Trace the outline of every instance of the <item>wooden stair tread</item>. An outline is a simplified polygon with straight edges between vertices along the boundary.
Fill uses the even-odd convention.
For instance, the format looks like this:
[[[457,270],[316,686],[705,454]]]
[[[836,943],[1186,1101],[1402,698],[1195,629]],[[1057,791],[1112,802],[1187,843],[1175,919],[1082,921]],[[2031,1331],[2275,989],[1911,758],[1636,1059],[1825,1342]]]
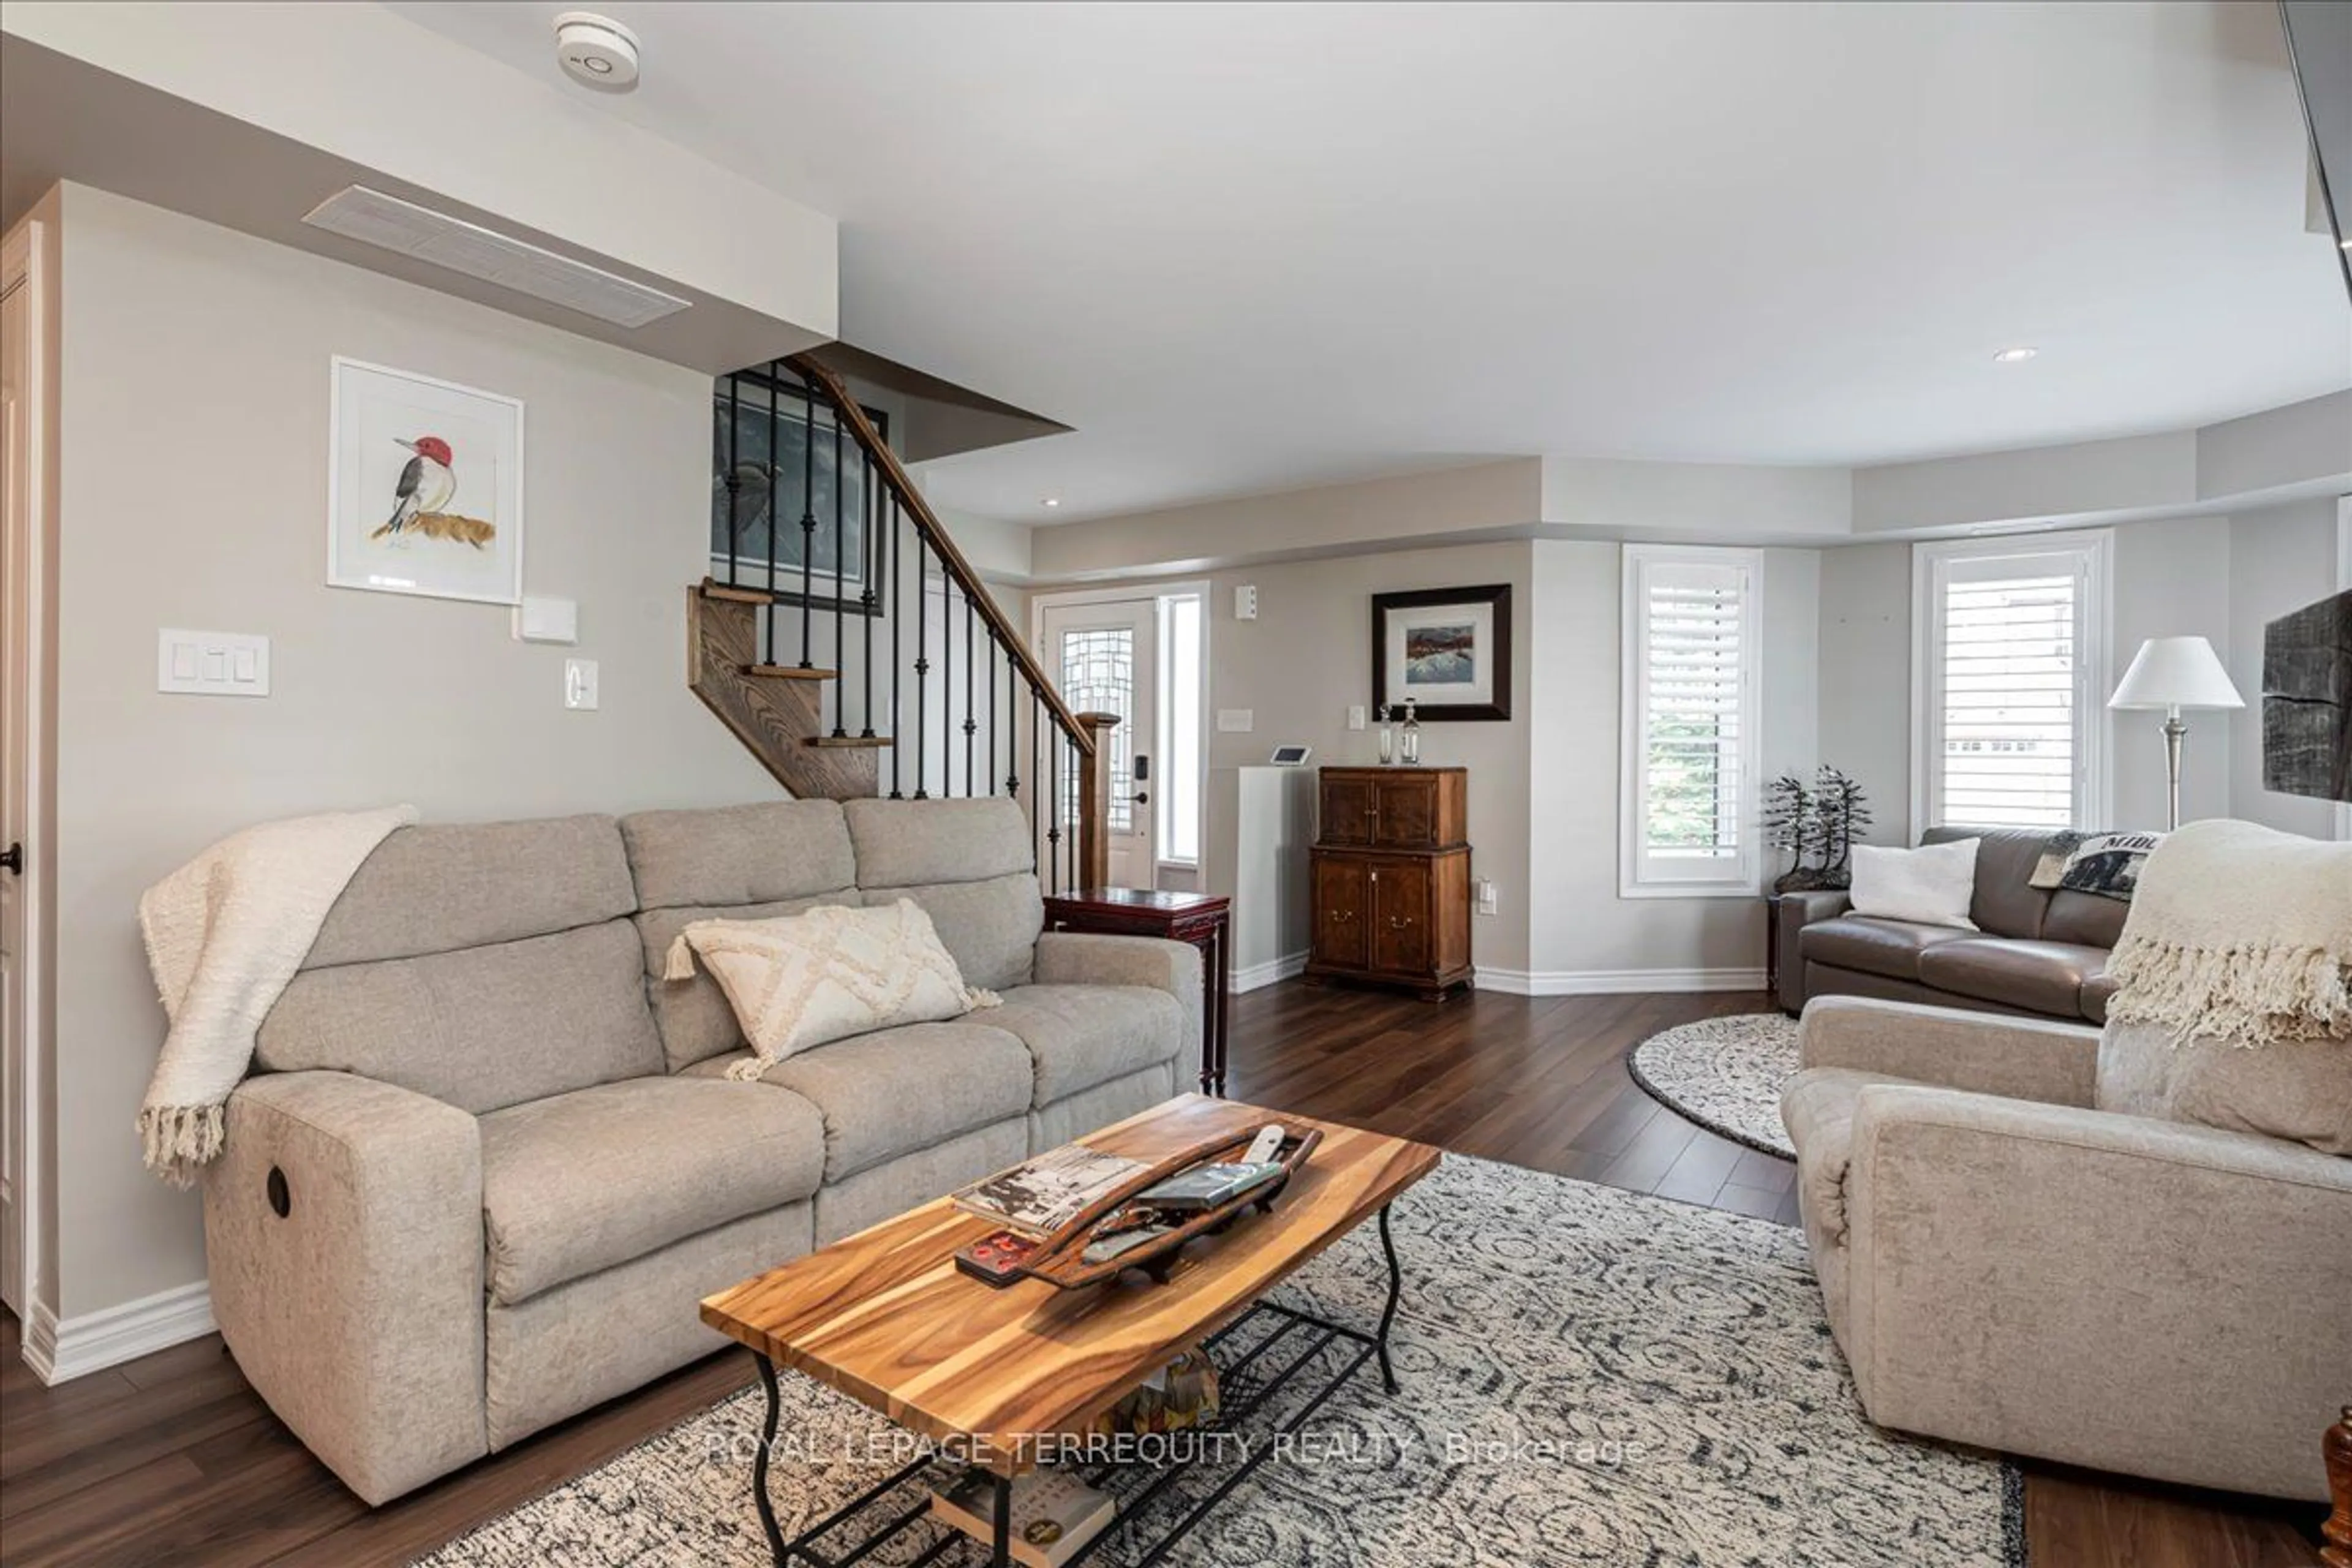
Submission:
[[[750,676],[767,679],[824,680],[838,679],[837,669],[820,668],[806,668],[792,665],[755,664],[744,665],[743,673]]]
[[[775,597],[764,589],[722,584],[706,577],[697,589],[703,598],[726,602],[741,603],[765,605]]]
[[[823,735],[806,738],[803,744],[812,747],[829,749],[864,749],[887,748],[894,743],[889,737]]]

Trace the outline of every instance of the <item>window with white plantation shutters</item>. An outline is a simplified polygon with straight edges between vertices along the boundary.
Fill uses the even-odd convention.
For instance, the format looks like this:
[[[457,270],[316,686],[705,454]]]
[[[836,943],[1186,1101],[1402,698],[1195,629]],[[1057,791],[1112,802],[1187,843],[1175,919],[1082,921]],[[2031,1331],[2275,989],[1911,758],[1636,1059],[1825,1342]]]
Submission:
[[[1752,550],[1630,545],[1624,546],[1623,816],[1621,849],[1621,891],[1630,896],[1729,896],[1755,892],[1760,861],[1757,843],[1758,595],[1761,557]]]
[[[2106,534],[2099,533],[1928,544],[1914,551],[1917,616],[1916,828],[1943,824],[2034,827],[2095,826],[2105,821]]]

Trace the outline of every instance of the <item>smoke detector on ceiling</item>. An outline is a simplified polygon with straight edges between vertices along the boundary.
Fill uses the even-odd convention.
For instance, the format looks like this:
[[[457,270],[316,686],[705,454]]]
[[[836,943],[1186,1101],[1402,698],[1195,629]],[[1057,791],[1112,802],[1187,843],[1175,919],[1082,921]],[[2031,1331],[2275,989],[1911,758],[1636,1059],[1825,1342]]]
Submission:
[[[559,62],[564,72],[574,80],[597,91],[622,93],[633,90],[640,80],[638,42],[635,34],[624,25],[594,13],[573,10],[556,16],[554,26]]]

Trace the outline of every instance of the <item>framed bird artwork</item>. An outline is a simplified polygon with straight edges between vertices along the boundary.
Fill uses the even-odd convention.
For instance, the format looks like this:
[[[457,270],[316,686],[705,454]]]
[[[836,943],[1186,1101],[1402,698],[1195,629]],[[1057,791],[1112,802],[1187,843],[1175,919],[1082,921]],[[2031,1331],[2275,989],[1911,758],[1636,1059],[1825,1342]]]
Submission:
[[[517,399],[401,370],[335,356],[331,374],[328,582],[334,586],[512,605],[521,598],[523,404]]]

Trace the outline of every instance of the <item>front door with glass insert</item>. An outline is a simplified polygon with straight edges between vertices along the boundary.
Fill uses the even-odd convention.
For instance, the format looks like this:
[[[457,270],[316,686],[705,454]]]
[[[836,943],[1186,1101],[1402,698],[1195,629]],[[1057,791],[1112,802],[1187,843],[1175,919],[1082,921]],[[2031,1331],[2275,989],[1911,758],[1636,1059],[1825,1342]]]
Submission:
[[[1151,753],[1158,735],[1155,602],[1145,600],[1047,606],[1043,618],[1043,660],[1072,712],[1114,712],[1121,721],[1108,733],[1110,784],[1108,880],[1114,886],[1148,889],[1155,885],[1154,814],[1150,804],[1157,769]],[[1076,780],[1065,778],[1064,823],[1076,822]]]

